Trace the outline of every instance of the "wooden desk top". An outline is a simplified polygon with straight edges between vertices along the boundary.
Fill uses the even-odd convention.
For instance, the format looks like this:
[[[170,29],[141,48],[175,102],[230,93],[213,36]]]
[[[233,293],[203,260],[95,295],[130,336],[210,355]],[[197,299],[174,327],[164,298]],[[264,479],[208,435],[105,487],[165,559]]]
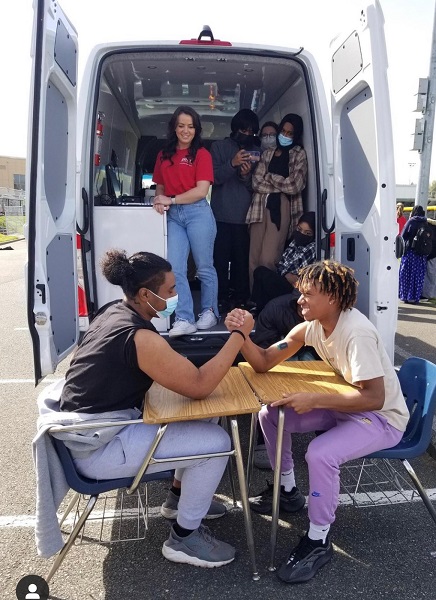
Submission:
[[[195,400],[171,391],[158,384],[154,383],[146,394],[143,417],[144,422],[148,424],[160,424],[178,421],[194,420],[214,417],[229,416],[259,412],[261,405],[238,367],[232,367],[214,391],[209,396],[202,400]]]
[[[247,362],[241,362],[238,366],[252,388],[262,403],[269,404],[281,398],[284,392],[311,392],[331,394],[338,393],[344,393],[354,388],[340,376],[335,373],[331,367],[322,361],[289,361],[281,363],[265,373],[256,373]]]

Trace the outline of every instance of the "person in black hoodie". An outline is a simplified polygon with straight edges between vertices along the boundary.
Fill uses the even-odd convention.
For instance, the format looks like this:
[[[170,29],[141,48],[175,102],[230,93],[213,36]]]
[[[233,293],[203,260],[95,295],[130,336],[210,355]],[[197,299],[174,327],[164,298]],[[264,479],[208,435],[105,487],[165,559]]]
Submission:
[[[214,263],[218,278],[218,303],[220,313],[226,312],[234,306],[244,305],[249,296],[248,262],[249,244],[248,226],[246,222],[247,211],[251,203],[252,193],[251,183],[253,170],[260,155],[259,141],[256,135],[259,129],[259,123],[256,115],[251,109],[241,109],[232,119],[230,137],[214,142],[211,147],[214,172],[214,183],[212,187],[211,206],[216,220],[217,228],[214,251]],[[230,295],[230,279],[234,288],[232,299]],[[256,154],[250,154],[254,150]]]

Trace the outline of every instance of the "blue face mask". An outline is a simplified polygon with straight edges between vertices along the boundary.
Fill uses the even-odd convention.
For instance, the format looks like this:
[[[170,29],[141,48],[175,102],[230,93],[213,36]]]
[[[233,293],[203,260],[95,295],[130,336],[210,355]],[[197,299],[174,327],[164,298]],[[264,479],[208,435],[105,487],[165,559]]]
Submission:
[[[166,302],[166,308],[160,311],[156,310],[148,301],[147,303],[156,313],[158,317],[164,319],[171,315],[175,310],[177,306],[178,302],[178,295],[173,296],[166,299],[162,298],[153,292],[152,292],[155,296],[162,300]]]
[[[280,133],[278,136],[278,140],[280,145],[284,147],[290,146],[293,142],[293,138],[291,138],[287,137]]]

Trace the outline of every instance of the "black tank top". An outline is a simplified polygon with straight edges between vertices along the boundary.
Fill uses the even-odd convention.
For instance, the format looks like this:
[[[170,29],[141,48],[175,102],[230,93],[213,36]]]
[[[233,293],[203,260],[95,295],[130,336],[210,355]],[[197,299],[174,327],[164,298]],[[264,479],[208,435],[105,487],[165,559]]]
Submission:
[[[111,305],[103,312],[95,317],[73,357],[66,375],[66,382],[61,395],[60,405],[61,411],[70,411],[95,413],[132,408],[142,408],[145,393],[153,383],[152,379],[139,368],[134,340],[135,332],[140,329],[147,329],[159,335],[151,322],[144,319],[125,302],[122,301]]]

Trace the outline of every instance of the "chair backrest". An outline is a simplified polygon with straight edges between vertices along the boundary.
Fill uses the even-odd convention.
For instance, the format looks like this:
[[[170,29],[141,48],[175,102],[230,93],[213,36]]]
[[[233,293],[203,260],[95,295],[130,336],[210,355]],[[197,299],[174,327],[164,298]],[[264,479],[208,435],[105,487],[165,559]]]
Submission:
[[[75,491],[82,494],[95,495],[109,491],[128,487],[132,484],[134,477],[118,478],[120,479],[96,480],[90,479],[84,476],[77,471],[70,452],[63,441],[51,436],[52,441],[55,449],[61,462],[68,485]],[[168,470],[162,472],[144,475],[140,481],[144,482],[172,478],[174,473]]]
[[[433,418],[436,408],[436,365],[425,359],[417,357],[409,357],[403,364],[398,372],[398,376],[402,391],[405,397],[407,406],[411,415],[405,433],[402,440],[412,442],[421,453],[425,452],[431,440]]]

